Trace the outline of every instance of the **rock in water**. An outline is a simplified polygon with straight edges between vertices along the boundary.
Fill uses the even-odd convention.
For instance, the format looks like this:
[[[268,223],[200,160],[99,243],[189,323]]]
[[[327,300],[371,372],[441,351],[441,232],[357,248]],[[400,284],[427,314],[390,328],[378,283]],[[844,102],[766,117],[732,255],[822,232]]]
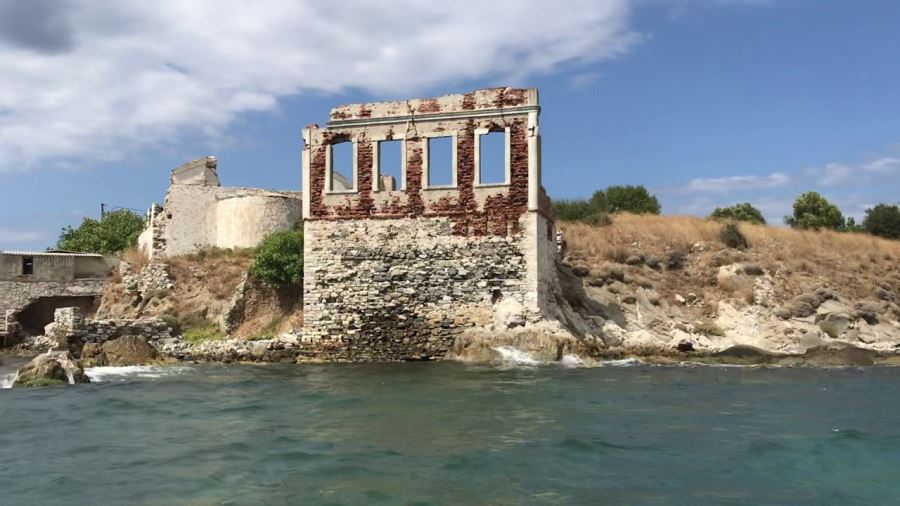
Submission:
[[[140,337],[128,335],[103,343],[99,350],[94,347],[89,348],[86,346],[83,352],[86,358],[91,358],[97,365],[108,366],[145,365],[155,363],[158,359],[158,353],[156,349]]]
[[[19,370],[17,378],[13,387],[29,387],[65,384],[90,383],[89,379],[82,367],[69,351],[51,351],[38,356]]]

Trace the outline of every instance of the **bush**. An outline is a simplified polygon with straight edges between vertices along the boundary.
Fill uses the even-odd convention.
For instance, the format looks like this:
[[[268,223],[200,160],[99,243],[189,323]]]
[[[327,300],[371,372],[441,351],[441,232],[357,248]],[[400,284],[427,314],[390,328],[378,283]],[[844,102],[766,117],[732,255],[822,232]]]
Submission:
[[[869,233],[881,237],[891,239],[900,239],[900,206],[884,204],[879,204],[871,208],[866,210],[862,224],[862,228]]]
[[[138,237],[144,228],[145,222],[142,216],[127,210],[118,210],[107,213],[100,221],[86,217],[76,229],[69,226],[62,229],[56,247],[61,250],[103,254],[118,253],[133,247],[137,244]]]
[[[611,214],[619,212],[629,212],[635,214],[659,214],[661,209],[656,197],[652,195],[642,186],[614,186],[606,189],[596,191],[590,199],[573,199],[554,201],[553,205],[556,217],[562,221],[578,221],[593,225],[608,225],[612,223]]]
[[[216,323],[206,320],[196,324],[184,330],[182,337],[186,342],[197,343],[210,340],[220,340],[224,338],[220,328]]]
[[[181,326],[177,318],[170,314],[162,314],[158,316],[158,319],[164,322],[170,329],[173,336],[176,336],[182,334]]]
[[[299,284],[302,280],[303,260],[303,232],[298,230],[273,232],[265,238],[255,252],[251,273],[267,284],[274,287],[285,287]]]
[[[729,220],[723,224],[722,228],[720,231],[720,238],[725,245],[730,248],[743,250],[749,247],[748,241],[740,229],[738,222],[734,220]]]
[[[718,220],[731,220],[742,221],[757,224],[765,225],[766,221],[759,209],[753,206],[749,202],[745,202],[722,208],[717,207],[709,217]]]
[[[628,212],[635,214],[660,214],[661,207],[656,197],[650,194],[644,186],[632,186],[612,186],[603,191],[598,191],[592,196],[591,203],[594,208],[605,211],[609,213]]]
[[[553,207],[557,219],[564,221],[583,221],[594,212],[589,201],[585,199],[573,199],[565,200],[553,201]]]
[[[823,229],[842,230],[845,226],[845,221],[840,209],[816,192],[808,192],[798,196],[793,205],[793,215],[785,217],[784,222],[793,228],[808,229]]]

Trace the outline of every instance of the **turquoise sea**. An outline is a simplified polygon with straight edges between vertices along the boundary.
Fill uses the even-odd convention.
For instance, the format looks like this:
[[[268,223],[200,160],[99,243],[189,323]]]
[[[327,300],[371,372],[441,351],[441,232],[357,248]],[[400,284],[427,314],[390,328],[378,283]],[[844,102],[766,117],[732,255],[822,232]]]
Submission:
[[[195,365],[158,368],[107,368],[91,370],[92,385],[0,391],[0,505],[54,505],[509,504],[694,504],[872,505],[900,503],[900,368],[784,369],[693,366],[652,366],[621,362],[593,368],[546,366],[476,367],[453,363],[421,363],[370,365]],[[0,378],[21,362],[6,357]]]

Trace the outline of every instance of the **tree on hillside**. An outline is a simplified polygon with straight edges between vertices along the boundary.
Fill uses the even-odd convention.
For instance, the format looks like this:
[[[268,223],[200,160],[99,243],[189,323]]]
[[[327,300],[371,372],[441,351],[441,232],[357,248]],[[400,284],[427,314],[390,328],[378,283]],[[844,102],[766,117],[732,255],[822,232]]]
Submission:
[[[862,228],[867,232],[874,235],[890,239],[900,239],[900,206],[896,205],[890,205],[881,203],[865,211],[865,216],[862,223]]]
[[[105,254],[120,252],[136,245],[138,237],[144,228],[145,222],[142,216],[127,210],[117,210],[108,213],[99,220],[86,217],[76,229],[69,226],[62,228],[56,247],[61,250]]]
[[[660,214],[661,207],[656,197],[648,192],[644,186],[612,186],[602,191],[595,192],[591,199],[591,204],[597,209],[610,213],[627,212],[635,214]]]
[[[710,216],[711,219],[722,220],[731,220],[742,221],[757,224],[767,224],[760,210],[752,205],[748,202],[744,202],[727,207],[717,207]]]
[[[273,232],[266,236],[257,249],[254,258],[254,262],[251,268],[251,272],[270,286],[279,287],[298,285],[302,279],[303,263],[303,232],[299,230]]]
[[[785,223],[793,228],[806,229],[823,229],[842,230],[845,225],[845,220],[839,208],[816,192],[812,191],[799,195],[793,205],[793,214],[784,218]]]

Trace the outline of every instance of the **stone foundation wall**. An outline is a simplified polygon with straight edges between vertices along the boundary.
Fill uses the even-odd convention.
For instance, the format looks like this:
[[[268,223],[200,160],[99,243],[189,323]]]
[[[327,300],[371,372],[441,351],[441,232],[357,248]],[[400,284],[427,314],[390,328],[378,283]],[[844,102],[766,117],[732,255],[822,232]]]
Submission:
[[[156,318],[129,320],[86,320],[78,308],[60,308],[55,311],[54,322],[47,326],[46,334],[62,342],[66,342],[72,345],[82,345],[88,343],[101,343],[128,335],[137,336],[147,341],[152,342],[172,337],[172,328],[164,321]]]
[[[521,218],[520,232],[512,235],[466,237],[454,234],[452,219],[447,217],[380,220],[307,221],[305,225],[304,342],[318,344],[314,348],[318,358],[334,360],[369,360],[380,361],[442,358],[465,327],[490,325],[495,304],[506,298],[513,299],[526,308],[526,320],[535,321],[540,318],[537,302],[536,261],[527,231],[536,229],[534,214]]]

